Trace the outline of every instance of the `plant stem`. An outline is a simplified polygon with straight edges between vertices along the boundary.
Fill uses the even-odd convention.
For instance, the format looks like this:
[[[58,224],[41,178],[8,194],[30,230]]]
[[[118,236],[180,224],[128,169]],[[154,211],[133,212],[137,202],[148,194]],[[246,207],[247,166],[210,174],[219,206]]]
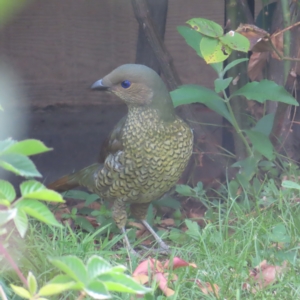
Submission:
[[[281,0],[280,3],[281,3],[283,20],[283,26],[284,28],[289,27],[290,23],[290,16],[289,5],[288,0]],[[290,56],[290,52],[291,34],[289,30],[283,33],[283,55],[284,57],[288,57]],[[290,61],[285,61],[284,64],[284,81],[283,86],[285,83],[290,70]]]
[[[235,131],[233,132],[234,146],[237,160],[242,160],[251,154],[251,150],[242,132],[242,130],[248,127],[247,120],[244,115],[247,109],[247,102],[245,98],[241,96],[237,96],[230,100],[230,105],[227,101],[227,105],[235,123],[234,125]],[[234,29],[238,27],[240,23],[243,23],[245,19],[245,9],[249,7],[245,6],[245,8],[239,1],[233,0],[226,0],[226,18],[225,23],[230,20],[231,28]],[[245,64],[241,63],[228,71],[226,76],[235,78],[240,77],[236,85],[230,85],[229,89],[229,93],[232,94],[241,87],[245,85],[248,81]],[[234,51],[228,59],[228,63],[239,58],[244,57],[244,54]]]
[[[231,115],[233,124],[232,124],[237,134],[243,142],[246,148],[246,149],[248,156],[252,155],[252,151],[249,145],[249,144],[243,134],[241,129],[240,128],[236,119],[234,113],[230,104],[229,101],[230,100],[227,95],[225,90],[222,90],[225,101],[226,104],[230,114]]]
[[[10,264],[17,274],[20,279],[26,287],[28,287],[28,283],[26,279],[16,264],[12,258],[6,250],[2,243],[0,243],[0,253],[2,253],[6,259]]]

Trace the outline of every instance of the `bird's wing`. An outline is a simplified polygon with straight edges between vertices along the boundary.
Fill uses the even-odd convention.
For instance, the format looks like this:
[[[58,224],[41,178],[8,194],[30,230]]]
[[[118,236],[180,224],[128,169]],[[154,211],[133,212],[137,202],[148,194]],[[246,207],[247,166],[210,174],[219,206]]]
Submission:
[[[122,140],[123,132],[123,128],[126,121],[127,116],[124,116],[117,124],[109,135],[103,143],[101,147],[101,148],[98,160],[99,163],[104,163],[106,159],[109,155],[117,153],[119,151],[123,151],[123,145]]]

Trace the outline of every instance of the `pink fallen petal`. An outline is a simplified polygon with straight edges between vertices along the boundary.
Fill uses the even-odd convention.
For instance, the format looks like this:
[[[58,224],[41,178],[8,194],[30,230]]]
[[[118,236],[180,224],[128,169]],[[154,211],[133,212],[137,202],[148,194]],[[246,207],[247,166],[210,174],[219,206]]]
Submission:
[[[163,267],[160,261],[157,260],[152,258],[150,258],[140,263],[133,273],[133,276],[140,275],[138,274],[143,274],[148,275],[148,271],[149,269],[156,272],[161,272],[163,271]]]
[[[170,260],[167,260],[164,265],[164,268],[169,269],[176,269],[181,267],[190,266],[194,267],[194,268],[198,267],[193,263],[191,263],[191,264],[178,257],[174,257],[173,260],[173,262],[170,262]]]
[[[154,277],[157,282],[159,287],[162,291],[167,297],[173,295],[175,293],[173,289],[168,288],[167,283],[168,282],[163,273],[156,273]]]

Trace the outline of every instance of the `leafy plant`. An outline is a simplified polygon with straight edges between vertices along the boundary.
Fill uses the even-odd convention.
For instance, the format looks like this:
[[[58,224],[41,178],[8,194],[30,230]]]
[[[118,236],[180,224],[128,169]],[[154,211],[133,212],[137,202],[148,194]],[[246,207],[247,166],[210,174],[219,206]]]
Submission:
[[[223,30],[221,26],[212,21],[201,18],[195,18],[186,22],[193,28],[182,26],[177,27],[179,33],[183,36],[188,45],[192,47],[200,57],[205,59],[209,63],[216,72],[218,78],[214,80],[215,89],[214,91],[202,86],[196,85],[183,85],[176,90],[171,92],[172,99],[175,106],[193,103],[201,103],[222,116],[231,124],[245,148],[247,153],[247,157],[234,163],[231,167],[240,169],[235,179],[242,187],[247,188],[250,181],[257,172],[261,162],[266,160],[272,163],[276,159],[275,150],[270,138],[274,120],[274,114],[266,114],[255,124],[250,128],[241,128],[233,109],[231,103],[236,98],[241,96],[249,100],[253,100],[259,103],[265,104],[267,100],[298,106],[296,99],[282,86],[278,85],[274,82],[266,79],[259,82],[246,83],[246,84],[229,95],[227,88],[236,83],[234,77],[226,77],[227,72],[241,63],[244,63],[249,60],[245,58],[238,59],[231,62],[224,68],[221,62],[228,57],[232,50],[248,52],[250,43],[246,43],[247,38],[240,36],[237,32],[232,31],[224,35]],[[181,187],[178,193],[186,194],[183,189],[189,189]],[[186,192],[191,196],[191,191]]]
[[[75,256],[68,256],[56,258],[50,258],[50,262],[64,273],[56,276],[49,282],[39,289],[38,288],[37,281],[34,275],[30,271],[27,278],[28,289],[15,285],[11,285],[14,292],[18,295],[26,299],[45,299],[45,297],[56,295],[70,290],[79,291],[83,298],[88,295],[94,299],[107,299],[112,298],[111,291],[135,294],[137,293],[144,294],[150,291],[150,289],[142,286],[123,272],[127,269],[123,265],[112,267],[109,263],[99,256],[93,255],[88,260],[86,264],[81,260]]]

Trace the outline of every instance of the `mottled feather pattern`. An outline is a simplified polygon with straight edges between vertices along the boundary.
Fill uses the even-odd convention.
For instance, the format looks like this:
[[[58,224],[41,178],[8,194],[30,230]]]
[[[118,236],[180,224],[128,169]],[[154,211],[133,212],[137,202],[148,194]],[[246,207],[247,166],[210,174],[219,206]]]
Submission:
[[[121,198],[126,202],[133,203],[147,203],[159,198],[174,186],[187,165],[188,160],[192,152],[192,146],[193,138],[191,130],[181,119],[176,117],[174,121],[170,122],[162,122],[156,110],[148,107],[129,107],[128,116],[123,128],[122,137],[123,151],[119,151],[114,154],[110,154],[105,160],[103,168],[95,175],[96,179],[96,186],[95,191],[105,199],[112,201]]]

